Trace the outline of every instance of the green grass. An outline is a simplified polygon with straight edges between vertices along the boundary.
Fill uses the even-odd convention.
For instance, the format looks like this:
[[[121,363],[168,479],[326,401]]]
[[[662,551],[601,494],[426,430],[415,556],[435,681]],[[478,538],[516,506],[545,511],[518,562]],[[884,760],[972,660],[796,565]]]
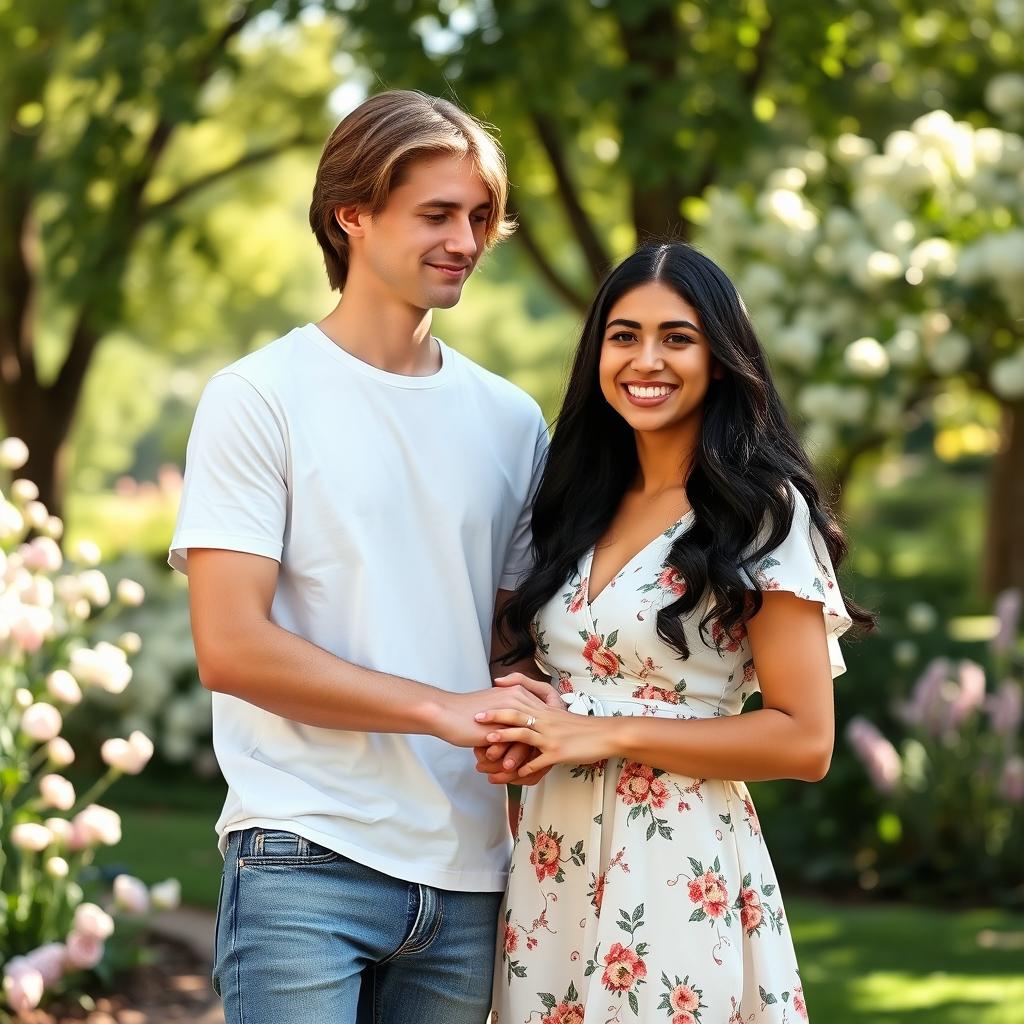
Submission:
[[[812,1019],[823,1024],[1018,1024],[1024,1002],[1024,918],[995,910],[949,911],[899,905],[841,905],[804,898],[786,901]],[[182,882],[184,902],[213,909],[217,897],[221,862],[212,828],[218,811],[210,793],[196,795],[191,806],[155,806],[157,796],[149,789],[145,806],[120,803],[125,839],[115,848],[105,851],[100,863],[120,867],[151,882],[173,875]]]

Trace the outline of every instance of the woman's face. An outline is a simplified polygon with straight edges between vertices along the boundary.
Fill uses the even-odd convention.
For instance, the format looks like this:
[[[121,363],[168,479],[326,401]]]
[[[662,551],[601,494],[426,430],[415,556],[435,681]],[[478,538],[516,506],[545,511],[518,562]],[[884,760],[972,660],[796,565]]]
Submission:
[[[701,420],[704,399],[712,379],[721,376],[721,371],[713,357],[696,310],[667,285],[656,281],[636,287],[621,297],[609,310],[600,354],[599,379],[602,392],[607,402],[636,431],[672,432]]]

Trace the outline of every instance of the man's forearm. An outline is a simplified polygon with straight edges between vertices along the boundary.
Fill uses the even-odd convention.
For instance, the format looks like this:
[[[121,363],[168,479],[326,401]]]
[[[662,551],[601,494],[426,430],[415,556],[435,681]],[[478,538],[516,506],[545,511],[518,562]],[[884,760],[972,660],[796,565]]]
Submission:
[[[423,683],[363,668],[346,661],[268,621],[249,625],[231,637],[220,638],[214,650],[197,651],[201,681],[209,689],[237,697],[287,719],[322,728],[389,733],[414,733],[438,735],[446,691]]]

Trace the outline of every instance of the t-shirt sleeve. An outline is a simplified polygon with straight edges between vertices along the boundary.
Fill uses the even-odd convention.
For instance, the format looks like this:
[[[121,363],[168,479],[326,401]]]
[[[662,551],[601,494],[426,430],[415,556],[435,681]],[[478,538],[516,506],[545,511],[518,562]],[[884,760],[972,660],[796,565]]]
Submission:
[[[533,504],[540,482],[549,443],[549,436],[546,424],[538,408],[537,413],[537,429],[529,490],[514,529],[499,584],[499,589],[512,590],[517,588],[532,566],[532,533],[531,524]]]
[[[248,380],[238,374],[227,372],[216,375],[207,385],[199,403],[187,447],[182,497],[168,561],[172,567],[186,575],[189,548],[216,548],[262,555],[281,561],[288,505],[286,448],[282,426],[264,398]]]
[[[792,485],[790,490],[794,498],[794,513],[790,531],[778,547],[764,555],[754,567],[752,573],[763,591],[788,591],[805,600],[821,603],[828,645],[832,678],[846,672],[846,666],[838,640],[853,624],[844,604],[831,560],[823,538],[811,521],[808,506],[802,494]]]

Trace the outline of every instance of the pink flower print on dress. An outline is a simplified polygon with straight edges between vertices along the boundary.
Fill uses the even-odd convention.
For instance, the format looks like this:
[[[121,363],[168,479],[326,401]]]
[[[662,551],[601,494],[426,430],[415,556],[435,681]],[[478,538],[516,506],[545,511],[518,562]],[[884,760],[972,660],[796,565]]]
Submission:
[[[667,788],[656,775],[656,770],[636,762],[627,762],[623,769],[616,791],[626,805],[648,804],[659,809],[665,805],[668,795]]]
[[[619,943],[614,943],[604,958],[605,969],[602,975],[602,984],[611,991],[623,992],[628,991],[646,977],[647,969],[644,960],[632,949]]]
[[[659,1008],[667,1011],[673,1024],[701,1024],[701,1010],[708,1008],[703,1002],[703,991],[690,982],[690,976],[681,979],[677,976],[672,980],[662,971],[662,984],[666,991],[662,992]]]
[[[583,1024],[584,1016],[584,1007],[579,1002],[579,996],[574,984],[570,982],[566,995],[561,1001],[557,1001],[552,993],[538,993],[542,1003],[549,1012],[541,1016],[541,1024]]]
[[[686,582],[676,568],[666,565],[662,570],[658,577],[657,583],[660,588],[667,591],[675,597],[681,597],[687,592],[687,586]]]
[[[552,831],[539,831],[536,835],[529,834],[532,850],[530,857],[530,861],[534,866],[538,882],[543,882],[545,878],[552,877],[558,880],[556,876],[561,872],[560,861],[561,854],[560,837]]]
[[[585,641],[582,656],[594,681],[603,681],[614,678],[622,678],[622,667],[620,657],[612,650],[617,640],[618,630],[609,634],[607,638],[598,634],[580,631],[581,638]]]

